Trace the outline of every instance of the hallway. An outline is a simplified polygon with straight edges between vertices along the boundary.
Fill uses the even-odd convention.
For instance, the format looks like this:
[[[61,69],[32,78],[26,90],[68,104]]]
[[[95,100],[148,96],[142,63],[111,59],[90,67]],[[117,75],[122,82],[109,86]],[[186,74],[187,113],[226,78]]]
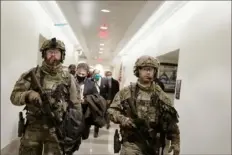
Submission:
[[[17,137],[19,113],[25,105],[33,101],[26,102],[27,95],[31,93],[30,81],[22,84],[22,90],[18,88],[18,95],[13,95],[17,100],[12,104],[11,94],[14,87],[22,74],[37,66],[46,66],[49,59],[44,56],[51,56],[51,61],[55,63],[49,71],[55,68],[60,71],[69,71],[70,64],[76,67],[83,62],[87,64],[80,76],[76,74],[78,69],[74,70],[73,83],[88,79],[94,84],[90,88],[110,86],[115,91],[116,85],[112,86],[113,78],[121,89],[127,86],[132,82],[138,82],[139,72],[144,69],[136,64],[139,57],[146,55],[157,59],[156,66],[150,66],[155,73],[147,78],[153,83],[156,79],[163,84],[163,90],[170,99],[179,115],[180,141],[180,155],[217,155],[221,154],[226,155],[231,155],[231,41],[231,1],[1,1],[1,155],[17,155],[19,144]],[[116,125],[111,122],[111,127],[108,131],[105,127],[100,129],[98,138],[93,138],[93,126],[88,140],[82,141],[79,151],[74,155],[113,155],[113,138]],[[81,99],[76,96],[80,95],[75,92],[77,103],[85,104],[84,95],[84,85],[81,85]],[[101,84],[101,78],[111,79],[111,83]],[[100,94],[104,92],[98,88],[96,92]],[[47,47],[41,48],[48,40]],[[114,91],[105,91],[105,95]],[[109,103],[113,99],[105,98]],[[64,80],[58,81],[60,77],[55,79],[59,82],[64,82]],[[108,77],[105,72],[111,72]],[[61,100],[51,100],[55,103]],[[50,87],[51,91],[56,87]],[[93,74],[94,69],[97,73]],[[107,95],[112,97],[115,95]]]
[[[82,141],[82,143],[80,147],[79,151],[78,151],[73,155],[114,155],[113,145],[113,141],[114,133],[115,129],[117,129],[118,125],[111,123],[111,128],[108,130],[104,127],[99,130],[99,135],[97,138],[93,138],[93,127],[91,127],[91,131],[90,134],[89,139]],[[115,155],[117,155],[116,153]]]
[[[75,152],[74,155],[116,155],[118,154],[114,154],[113,147],[113,142],[114,132],[118,127],[118,125],[111,123],[111,128],[108,130],[104,127],[99,130],[99,137],[95,138],[93,136],[93,127],[91,127],[91,131],[89,137],[89,139],[82,141],[79,151]],[[19,143],[19,139],[16,140],[12,142],[12,143],[1,150],[1,155],[17,155],[18,153]]]

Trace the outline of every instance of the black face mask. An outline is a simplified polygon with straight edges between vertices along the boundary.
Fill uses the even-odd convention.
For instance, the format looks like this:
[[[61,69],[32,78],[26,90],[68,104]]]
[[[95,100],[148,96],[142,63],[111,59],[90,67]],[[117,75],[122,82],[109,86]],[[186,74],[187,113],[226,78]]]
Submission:
[[[76,76],[78,81],[81,82],[83,82],[84,81],[86,77],[82,77],[77,75],[78,76]]]

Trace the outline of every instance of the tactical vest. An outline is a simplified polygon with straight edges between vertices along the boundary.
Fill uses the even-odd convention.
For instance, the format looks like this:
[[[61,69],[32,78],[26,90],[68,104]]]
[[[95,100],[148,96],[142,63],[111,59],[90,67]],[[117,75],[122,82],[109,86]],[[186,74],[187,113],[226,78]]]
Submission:
[[[125,100],[122,104],[124,111],[124,115],[133,119],[134,124],[136,124],[136,129],[131,129],[121,128],[121,132],[122,134],[123,140],[135,143],[140,143],[144,145],[144,147],[141,151],[145,154],[152,154],[159,155],[159,148],[163,148],[161,153],[162,155],[164,150],[165,144],[165,138],[172,140],[173,133],[177,133],[176,128],[178,121],[178,114],[176,110],[171,106],[164,102],[167,100],[163,97],[162,97],[160,93],[155,91],[150,94],[150,99],[145,101],[138,99],[138,93],[139,89],[137,85],[131,83],[130,88],[131,95],[129,99]]]
[[[58,115],[60,115],[60,118],[63,118],[63,114],[64,114],[68,106],[68,104],[66,101],[68,96],[69,98],[69,92],[68,87],[69,89],[71,80],[68,71],[64,71],[54,76],[52,76],[43,72],[40,67],[36,67],[38,68],[33,68],[32,70],[36,71],[36,76],[45,92],[50,96],[51,96],[51,110]],[[27,120],[31,122],[41,119],[42,111],[41,113],[41,108],[34,103],[35,104],[28,104],[25,108],[27,111],[26,116],[27,114]],[[29,90],[32,90],[37,91],[38,87],[37,89],[33,84],[31,84]],[[30,81],[30,77],[26,76],[25,78]],[[63,83],[64,87],[60,87]],[[64,90],[60,90],[60,88],[62,89]]]
[[[51,103],[50,107],[53,112],[62,119],[60,125],[56,126],[55,127],[58,132],[59,129],[60,133],[61,134],[57,134],[60,146],[62,149],[64,153],[71,153],[79,149],[79,146],[81,142],[81,132],[82,134],[84,128],[83,119],[78,114],[79,112],[75,109],[73,104],[71,103],[69,94],[69,90],[71,83],[71,75],[66,71],[59,73],[55,76],[52,76],[48,74],[46,76],[40,68],[34,69],[36,68],[32,69],[35,71],[36,69],[36,76],[39,81],[45,92],[46,93],[51,96]],[[42,114],[41,111],[41,107],[34,106],[37,104],[28,104],[25,109],[27,110],[27,120],[30,122],[36,121],[40,119]],[[36,91],[37,87],[36,89],[31,83],[30,90]]]

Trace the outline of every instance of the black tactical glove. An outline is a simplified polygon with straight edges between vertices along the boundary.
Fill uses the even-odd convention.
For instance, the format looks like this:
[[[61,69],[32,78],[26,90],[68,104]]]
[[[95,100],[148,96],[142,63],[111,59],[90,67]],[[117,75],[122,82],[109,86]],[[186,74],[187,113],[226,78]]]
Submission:
[[[136,128],[142,128],[146,126],[145,120],[138,118],[133,120],[133,124],[135,124]]]

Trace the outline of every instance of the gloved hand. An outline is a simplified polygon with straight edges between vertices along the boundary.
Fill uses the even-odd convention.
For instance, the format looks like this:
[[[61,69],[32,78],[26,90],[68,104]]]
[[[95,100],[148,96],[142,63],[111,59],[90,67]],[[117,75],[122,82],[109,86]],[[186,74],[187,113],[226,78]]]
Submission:
[[[131,127],[129,128],[133,127],[137,127],[135,125],[130,118],[127,117],[121,121],[121,125],[124,127]]]
[[[173,150],[173,155],[179,155],[180,153],[180,147],[177,145],[172,144],[169,149],[168,153],[171,153]]]
[[[31,90],[32,91],[29,91],[26,97],[26,102],[31,103],[35,103],[42,104],[42,101],[39,93],[35,91]]]

